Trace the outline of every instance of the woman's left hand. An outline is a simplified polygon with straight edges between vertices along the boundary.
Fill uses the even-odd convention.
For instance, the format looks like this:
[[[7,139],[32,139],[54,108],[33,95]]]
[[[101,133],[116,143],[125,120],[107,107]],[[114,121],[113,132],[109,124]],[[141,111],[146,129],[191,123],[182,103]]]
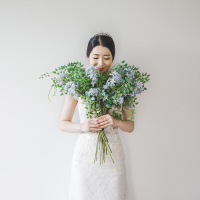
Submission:
[[[104,128],[110,126],[116,126],[116,119],[115,119],[109,114],[105,114],[107,115],[102,115],[102,116],[97,118],[96,123],[99,128]]]

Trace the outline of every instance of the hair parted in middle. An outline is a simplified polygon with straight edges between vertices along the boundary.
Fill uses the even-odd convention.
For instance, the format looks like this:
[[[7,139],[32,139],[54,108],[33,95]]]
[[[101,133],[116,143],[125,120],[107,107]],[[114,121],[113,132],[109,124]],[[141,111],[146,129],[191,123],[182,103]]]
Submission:
[[[110,51],[112,55],[113,60],[114,60],[115,54],[115,45],[114,41],[111,37],[104,35],[98,35],[94,36],[89,40],[86,53],[86,56],[89,57],[91,52],[94,47],[98,46],[102,46],[107,47]]]

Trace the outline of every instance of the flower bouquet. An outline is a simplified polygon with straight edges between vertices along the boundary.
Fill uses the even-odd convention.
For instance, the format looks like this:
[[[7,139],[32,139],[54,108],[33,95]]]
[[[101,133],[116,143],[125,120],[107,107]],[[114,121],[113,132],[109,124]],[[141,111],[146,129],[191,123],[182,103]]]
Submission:
[[[85,105],[87,118],[98,117],[108,114],[108,110],[114,105],[118,109],[120,109],[122,105],[124,110],[130,109],[131,111],[127,112],[126,116],[128,120],[132,123],[134,120],[133,114],[135,114],[134,106],[138,104],[136,96],[138,94],[142,94],[144,90],[148,89],[144,87],[144,83],[150,80],[149,77],[150,75],[146,73],[141,73],[137,68],[133,66],[128,66],[125,60],[120,63],[116,64],[107,71],[100,74],[95,66],[91,66],[85,69],[81,63],[82,62],[67,63],[69,64],[57,68],[50,73],[43,74],[39,78],[49,77],[52,72],[56,77],[51,78],[53,82],[50,89],[48,96],[50,101],[49,95],[52,88],[54,87],[54,97],[56,94],[58,88],[61,96],[65,94],[73,95],[77,101],[80,96]],[[99,149],[100,159],[100,165],[104,162],[105,164],[105,154],[109,154],[114,164],[114,161],[111,154],[112,153],[104,130],[98,131],[98,136],[95,155],[94,164],[97,159],[97,154]],[[125,121],[127,119],[120,113],[114,111],[113,109],[112,114],[114,119]],[[130,112],[132,112],[131,118],[130,116]]]

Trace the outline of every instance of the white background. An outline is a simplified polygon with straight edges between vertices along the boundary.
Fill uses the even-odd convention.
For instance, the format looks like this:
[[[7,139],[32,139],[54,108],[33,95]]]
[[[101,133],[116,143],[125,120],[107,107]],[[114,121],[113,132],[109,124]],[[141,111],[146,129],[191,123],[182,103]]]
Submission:
[[[57,95],[53,97],[53,89],[50,94],[51,104],[47,97],[52,83],[50,77],[39,79],[40,75],[52,71],[59,66],[78,61],[87,67],[86,50],[89,39],[94,34],[100,31],[104,31],[112,34],[116,47],[116,55],[114,63],[124,60],[130,65],[135,65],[140,71],[151,74],[150,80],[146,85],[147,89],[143,94],[138,96],[135,119],[135,129],[132,133],[120,132],[126,158],[127,178],[130,191],[131,200],[200,200],[200,139],[199,130],[200,108],[199,104],[200,100],[199,78],[200,68],[200,0],[150,0],[115,1],[103,0],[99,1],[89,0],[84,1],[70,0],[40,0],[28,1],[0,0],[0,90],[1,94],[0,115],[0,200],[68,200],[72,154],[79,134],[59,131],[58,124],[65,97]],[[76,106],[72,122],[79,123],[79,114]]]

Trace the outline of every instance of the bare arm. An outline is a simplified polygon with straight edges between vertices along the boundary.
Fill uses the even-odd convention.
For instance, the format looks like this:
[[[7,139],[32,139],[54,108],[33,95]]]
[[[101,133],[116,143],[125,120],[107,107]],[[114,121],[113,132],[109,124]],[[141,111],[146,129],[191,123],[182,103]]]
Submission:
[[[96,119],[97,118],[92,118],[88,119],[85,123],[75,123],[71,122],[76,106],[78,102],[73,96],[67,95],[66,94],[66,98],[64,104],[59,122],[59,128],[61,131],[75,133],[82,132],[86,132],[94,130],[102,130],[95,125]]]
[[[59,128],[61,131],[75,133],[81,132],[81,124],[79,123],[75,123],[71,122],[76,106],[78,102],[73,96],[67,95],[66,96],[66,97],[62,111],[61,116],[59,122]]]

